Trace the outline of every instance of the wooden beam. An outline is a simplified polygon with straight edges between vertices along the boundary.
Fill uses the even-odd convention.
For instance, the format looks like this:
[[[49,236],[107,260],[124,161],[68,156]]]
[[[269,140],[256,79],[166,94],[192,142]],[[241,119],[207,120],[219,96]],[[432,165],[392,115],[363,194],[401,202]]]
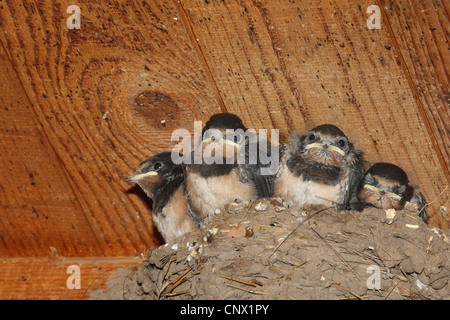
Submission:
[[[24,258],[0,259],[0,300],[72,300],[89,299],[90,293],[95,290],[108,290],[106,283],[108,276],[112,275],[120,268],[130,268],[142,264],[142,257],[128,258],[79,258],[50,260],[46,258]],[[70,277],[76,274],[68,267],[73,266],[79,267],[79,271],[80,289],[73,286],[77,281]]]
[[[151,204],[141,192],[123,181],[144,158],[173,147],[170,137],[174,129],[185,128],[192,131],[194,120],[206,120],[213,113],[226,110],[239,114],[249,128],[279,128],[284,142],[292,130],[306,130],[325,121],[335,123],[347,133],[356,146],[365,151],[367,160],[392,162],[404,167],[413,182],[422,189],[428,200],[434,200],[431,210],[432,225],[444,228],[449,224],[439,214],[439,206],[448,206],[449,190],[442,192],[449,183],[448,166],[449,137],[448,88],[448,4],[441,2],[380,2],[387,17],[379,30],[368,30],[366,26],[368,3],[361,1],[234,1],[130,1],[81,3],[81,29],[70,30],[66,27],[68,0],[40,1],[23,0],[3,2],[0,6],[0,59],[5,62],[0,68],[1,113],[0,172],[0,257],[45,256],[52,246],[62,256],[118,256],[135,255],[161,243],[155,238],[150,211]]]
[[[22,86],[41,128],[63,169],[59,174],[67,176],[71,186],[58,188],[63,193],[65,189],[72,189],[102,252],[107,256],[133,255],[159,243],[154,234],[148,199],[123,179],[133,173],[138,164],[147,157],[170,148],[175,144],[170,139],[172,131],[177,128],[193,130],[193,120],[204,120],[221,109],[213,90],[205,76],[202,64],[197,55],[179,15],[175,4],[163,1],[93,2],[81,3],[81,29],[67,29],[66,22],[70,15],[65,12],[72,1],[37,2],[25,0],[5,3],[0,6],[0,41],[20,81],[8,83],[11,87]],[[49,234],[62,233],[52,224],[46,224],[44,229],[34,225],[37,239],[44,230]],[[25,204],[14,194],[12,198],[20,205]],[[31,241],[24,238],[24,245],[32,246]],[[60,255],[67,255],[61,248]]]
[[[450,36],[449,14],[450,10],[450,5],[448,1],[433,1],[429,0],[421,1],[403,1],[388,2],[384,0],[381,3],[386,13],[388,27],[392,29],[392,34],[403,58],[405,72],[410,75],[414,94],[417,96],[418,102],[424,110],[424,120],[430,127],[431,135],[446,169],[446,173],[449,178],[450,154],[450,94],[449,90],[450,86],[449,78],[450,70],[450,56],[448,52]]]
[[[63,166],[38,120],[26,93],[1,44],[0,46],[0,119],[0,257],[47,256],[50,248],[69,256],[102,255],[102,251],[92,231]]]
[[[365,152],[367,160],[371,162],[391,162],[404,168],[413,183],[421,188],[429,201],[436,199],[430,208],[431,224],[445,228],[448,224],[439,213],[439,206],[448,204],[450,192],[443,192],[448,184],[447,172],[421,113],[420,106],[414,97],[414,91],[402,66],[402,53],[394,49],[393,39],[386,25],[382,24],[380,29],[368,30],[367,25],[367,1],[253,1],[249,0],[212,2],[196,0],[181,2],[217,85],[228,110],[239,113],[250,128],[278,128],[285,139],[292,130],[304,131],[323,123],[334,123],[343,129],[354,143]]]

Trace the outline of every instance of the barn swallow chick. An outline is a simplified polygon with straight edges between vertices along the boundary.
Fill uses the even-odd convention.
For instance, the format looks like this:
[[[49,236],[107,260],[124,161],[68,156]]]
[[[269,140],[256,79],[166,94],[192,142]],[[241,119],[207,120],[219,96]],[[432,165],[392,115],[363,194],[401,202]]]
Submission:
[[[166,242],[174,238],[190,231],[194,230],[197,226],[187,207],[187,201],[184,194],[184,183],[185,177],[182,165],[174,165],[171,158],[171,152],[164,152],[153,156],[142,162],[138,167],[134,175],[126,179],[127,182],[132,182],[136,183],[142,188],[149,198],[153,200],[152,215],[154,224]]]
[[[362,163],[362,152],[356,150],[342,131],[336,126],[329,124],[323,124],[311,130],[304,137],[294,133],[290,139],[283,147],[279,170],[275,182],[274,190],[275,196],[282,196],[287,203],[302,207],[307,204],[322,205],[330,205],[335,204],[340,209],[358,209],[359,204],[355,193],[364,174]]]
[[[425,221],[428,219],[427,212],[427,206],[425,198],[421,192],[410,186],[407,174],[398,166],[388,163],[376,163],[367,171],[360,185],[358,192],[358,196],[362,203],[367,207],[371,206],[386,209],[402,210],[405,206],[406,202],[411,202],[417,205],[420,217]]]
[[[202,148],[202,158],[200,163],[186,165],[186,191],[189,207],[198,220],[202,220],[214,214],[228,203],[237,199],[250,201],[260,196],[270,196],[270,182],[260,175],[258,164],[250,165],[246,162],[239,164],[237,158],[244,152],[244,158],[249,156],[245,152],[245,148],[249,142],[249,134],[241,119],[236,115],[228,113],[220,113],[212,116],[202,130],[202,141],[197,143],[196,148]]]

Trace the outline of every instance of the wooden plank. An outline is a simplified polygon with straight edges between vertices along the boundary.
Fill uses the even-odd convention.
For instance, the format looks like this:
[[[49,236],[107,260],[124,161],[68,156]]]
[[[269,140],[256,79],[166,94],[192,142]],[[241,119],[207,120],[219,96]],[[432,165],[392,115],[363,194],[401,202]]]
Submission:
[[[193,120],[205,120],[213,113],[224,109],[240,114],[248,126],[258,128],[279,128],[284,139],[293,128],[303,130],[323,122],[334,122],[343,128],[372,161],[388,161],[400,164],[433,202],[434,212],[442,205],[448,205],[449,192],[438,196],[449,182],[443,164],[448,144],[448,113],[437,97],[433,98],[434,86],[446,94],[447,63],[441,36],[448,37],[447,8],[443,10],[427,1],[415,4],[412,9],[404,1],[400,7],[385,8],[392,28],[413,21],[413,30],[394,39],[384,25],[381,30],[366,30],[367,4],[361,1],[324,1],[311,3],[291,1],[151,1],[95,2],[81,3],[82,25],[81,30],[68,30],[66,25],[68,1],[12,1],[0,3],[0,40],[5,54],[1,86],[12,94],[0,101],[7,106],[16,100],[21,104],[10,109],[1,123],[6,138],[0,143],[2,177],[1,208],[8,213],[0,215],[1,256],[45,255],[51,245],[62,255],[96,256],[101,252],[108,256],[132,255],[158,243],[154,238],[148,204],[143,195],[123,181],[143,158],[171,147],[170,135],[175,128],[192,129]],[[430,122],[434,137],[430,137],[408,76],[415,81]],[[442,228],[447,223],[434,213],[433,222]],[[441,162],[434,144],[434,138],[444,156]],[[9,74],[18,74],[18,80],[13,80]],[[423,28],[424,38],[415,30]],[[23,157],[23,153],[33,154],[37,157]],[[409,60],[406,72],[402,62]],[[437,30],[426,31],[426,24]],[[417,12],[421,19],[412,20]],[[395,40],[401,50],[395,50]],[[418,47],[414,53],[409,46]]]
[[[50,248],[68,256],[87,255],[102,255],[101,250],[85,216],[57,155],[53,150],[34,113],[30,102],[2,46],[0,45],[0,94],[0,196],[0,257],[47,256]]]
[[[447,175],[450,164],[450,115],[449,111],[450,103],[449,83],[450,61],[449,47],[450,33],[450,25],[449,21],[450,3],[446,1],[433,1],[429,0],[419,1],[414,0],[389,2],[382,0],[382,5],[387,17],[388,25],[392,30],[392,34],[404,60],[406,70],[411,76],[412,84],[418,97],[419,102],[424,108],[426,120],[429,124],[436,143],[442,156],[442,160],[447,168]]]
[[[31,258],[23,259],[19,258],[11,259],[0,259],[0,300],[72,300],[89,299],[90,292],[96,290],[107,290],[106,281],[108,277],[118,271],[119,268],[130,268],[142,264],[142,257],[129,258],[97,258],[85,259],[81,258],[71,259],[59,259],[52,261],[45,258]],[[80,277],[80,289],[68,287],[68,279],[70,285],[75,283],[74,278],[68,278],[76,274],[71,269],[67,270],[71,266],[75,266],[79,267]]]
[[[61,0],[38,2],[26,0],[0,3],[0,39],[32,105],[44,133],[62,165],[85,215],[103,253],[107,256],[133,255],[159,243],[154,235],[148,201],[144,195],[124,181],[142,160],[154,154],[171,148],[173,144],[170,140],[172,131],[177,128],[193,129],[193,119],[204,120],[221,109],[215,92],[204,73],[203,65],[190,41],[190,36],[180,21],[176,5],[162,1],[131,1],[115,2],[91,1],[79,4],[81,11],[81,29],[69,30],[65,24],[69,16],[65,11],[74,2]],[[52,224],[45,224],[44,231],[54,232]]]
[[[395,52],[390,34],[386,28],[371,30],[367,28],[367,2],[361,1],[233,1],[198,1],[181,1],[181,5],[187,16],[227,109],[241,114],[247,125],[257,128],[279,128],[283,138],[294,128],[303,131],[322,123],[331,122],[342,128],[356,145],[365,151],[367,160],[392,162],[404,168],[408,173],[412,182],[419,186],[429,200],[436,200],[430,209],[431,224],[446,228],[449,224],[439,215],[439,206],[448,205],[449,191],[442,193],[448,183],[448,179],[428,131],[408,79],[401,66],[400,52]]]
[[[271,32],[257,6],[248,1],[239,2],[231,1],[222,2],[198,1],[180,1],[180,10],[186,12],[196,38],[201,48],[219,91],[228,111],[239,114],[247,125],[251,125],[255,128],[280,128],[282,134],[286,135],[287,128],[294,128],[299,125],[303,127],[310,117],[303,107],[304,103],[299,93],[283,70],[284,64],[278,57],[278,47],[271,37]]]

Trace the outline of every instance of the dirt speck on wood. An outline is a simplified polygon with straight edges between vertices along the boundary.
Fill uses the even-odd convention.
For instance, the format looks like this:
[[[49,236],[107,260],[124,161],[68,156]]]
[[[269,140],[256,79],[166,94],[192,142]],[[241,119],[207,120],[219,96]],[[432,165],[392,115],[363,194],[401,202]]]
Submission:
[[[308,299],[450,299],[449,233],[435,228],[431,229],[417,216],[417,212],[397,211],[393,219],[386,217],[386,211],[374,208],[366,209],[362,212],[338,211],[330,208],[317,213],[323,207],[288,208],[278,199],[272,198],[246,202],[228,204],[219,215],[210,217],[200,229],[176,239],[154,250],[149,250],[148,257],[141,266],[133,269],[122,269],[107,281],[108,290],[98,290],[90,292],[90,299]]]

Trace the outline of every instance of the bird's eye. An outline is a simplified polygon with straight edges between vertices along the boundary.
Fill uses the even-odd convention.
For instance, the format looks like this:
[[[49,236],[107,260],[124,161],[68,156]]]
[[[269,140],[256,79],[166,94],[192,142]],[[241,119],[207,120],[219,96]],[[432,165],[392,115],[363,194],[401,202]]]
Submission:
[[[162,166],[162,164],[158,162],[154,164],[154,170],[157,170],[161,168]]]
[[[338,144],[340,148],[344,148],[347,144],[347,141],[345,139],[341,138],[338,140]]]
[[[233,141],[236,143],[240,143],[240,142],[242,138],[240,134],[236,134],[233,138]]]
[[[212,140],[210,141],[215,141],[217,139],[213,136],[212,135],[210,139]]]
[[[314,141],[316,139],[316,135],[314,133],[310,133],[308,137],[309,142],[310,141]]]
[[[393,190],[394,193],[400,196],[403,196],[405,193],[407,189],[407,186],[405,185],[401,185],[394,187]]]

